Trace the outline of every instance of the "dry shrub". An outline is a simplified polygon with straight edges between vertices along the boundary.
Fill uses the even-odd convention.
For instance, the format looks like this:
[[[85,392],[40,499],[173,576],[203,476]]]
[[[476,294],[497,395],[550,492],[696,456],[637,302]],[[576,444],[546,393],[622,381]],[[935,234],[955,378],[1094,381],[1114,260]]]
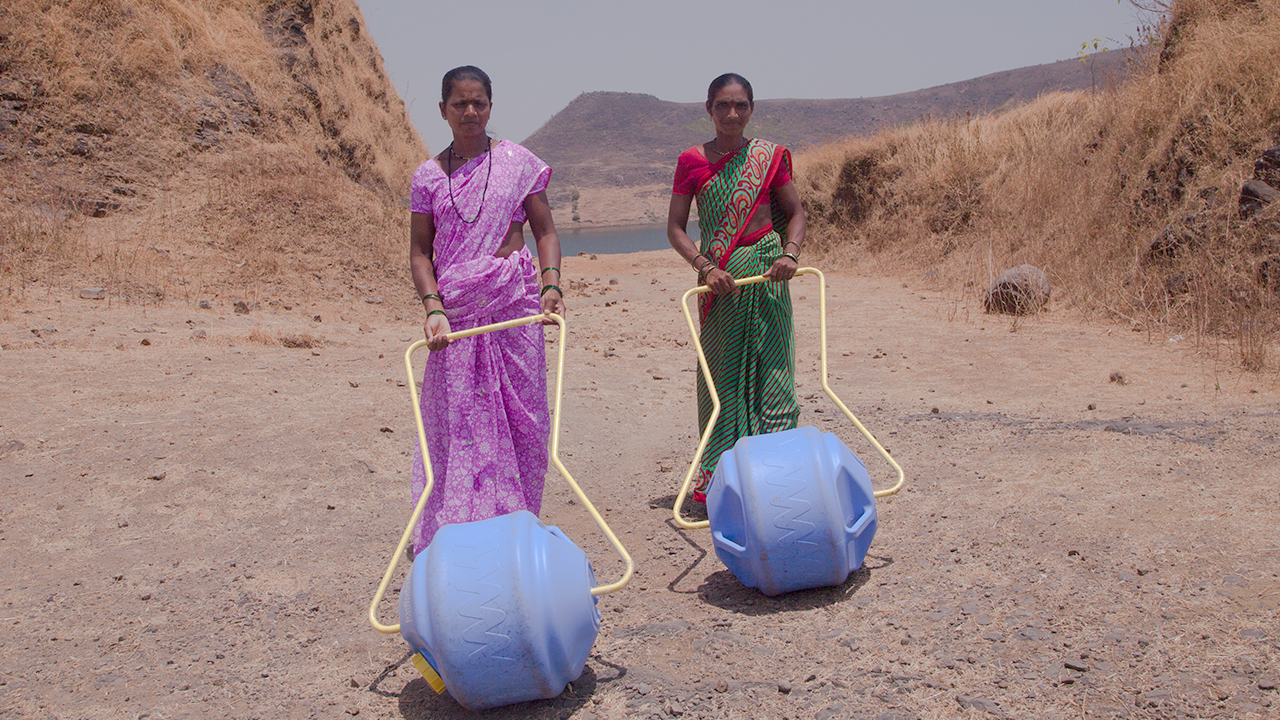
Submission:
[[[1147,324],[1240,338],[1243,357],[1256,358],[1274,337],[1273,318],[1280,303],[1274,286],[1280,263],[1280,225],[1273,210],[1253,219],[1241,218],[1235,199],[1261,151],[1280,142],[1280,78],[1274,59],[1280,56],[1280,0],[1198,0],[1174,3],[1163,28],[1165,42],[1134,53],[1127,81],[1093,92],[1047,94],[1028,105],[991,116],[930,120],[798,154],[795,164],[817,244],[835,259],[869,256],[890,269],[921,268],[942,286],[966,287],[974,301],[1000,270],[1026,262],[1044,268],[1053,279],[1055,298],[1075,307]],[[1185,240],[1155,252],[1152,241],[1172,234]]]
[[[259,326],[255,326],[250,332],[248,336],[248,341],[267,346],[277,346],[280,344],[278,338],[274,336]]]
[[[283,347],[293,349],[311,349],[324,347],[324,338],[307,332],[286,332],[273,334],[256,325],[248,334],[248,340],[258,344],[275,347]]]
[[[304,332],[298,333],[290,333],[282,334],[278,337],[280,345],[286,348],[302,349],[319,348],[324,346],[324,342],[323,338]]]

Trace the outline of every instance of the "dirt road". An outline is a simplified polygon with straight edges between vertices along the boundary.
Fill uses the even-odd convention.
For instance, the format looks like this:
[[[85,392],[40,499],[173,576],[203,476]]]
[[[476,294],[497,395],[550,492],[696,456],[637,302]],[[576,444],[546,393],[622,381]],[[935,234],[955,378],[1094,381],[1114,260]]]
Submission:
[[[1234,370],[1226,348],[1077,321],[1061,309],[1019,323],[980,314],[974,305],[886,278],[847,272],[829,274],[832,386],[906,468],[909,487],[879,504],[880,526],[865,567],[843,586],[770,598],[742,587],[716,558],[707,531],[677,531],[669,505],[695,446],[694,359],[675,300],[692,280],[669,252],[568,259],[570,330],[562,457],[634,555],[640,571],[629,589],[601,599],[604,623],[583,677],[555,700],[494,710],[494,718],[1086,718],[1259,718],[1280,716],[1280,458],[1280,382]],[[145,307],[53,295],[29,298],[0,328],[0,599],[0,715],[17,718],[444,718],[473,716],[429,689],[408,661],[402,640],[375,634],[365,622],[366,605],[407,516],[412,425],[400,354],[421,329],[407,286],[323,307],[285,297],[238,315],[230,305]],[[816,369],[816,284],[795,281],[803,422],[843,436],[883,486],[890,473],[819,390]],[[620,565],[553,471],[542,518],[561,527],[593,557],[599,577],[615,578]]]

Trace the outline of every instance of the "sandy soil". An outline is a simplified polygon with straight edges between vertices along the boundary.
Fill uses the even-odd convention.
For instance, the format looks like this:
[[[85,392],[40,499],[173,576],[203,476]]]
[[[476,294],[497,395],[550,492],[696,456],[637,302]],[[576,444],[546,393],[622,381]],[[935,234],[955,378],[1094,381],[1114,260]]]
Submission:
[[[864,568],[841,586],[770,598],[742,587],[715,557],[708,531],[677,531],[668,507],[694,447],[693,358],[675,300],[692,279],[668,252],[566,260],[573,287],[562,456],[636,558],[640,572],[627,590],[601,599],[602,629],[583,677],[556,699],[490,711],[494,718],[1041,718],[1280,718],[1280,559],[1277,442],[1280,419],[1276,376],[1236,372],[1225,349],[1073,320],[1060,310],[1018,323],[981,314],[965,302],[891,279],[850,272],[830,274],[832,386],[908,470],[908,489],[879,503],[880,528]],[[369,629],[365,608],[407,516],[412,425],[401,355],[421,323],[407,288],[325,307],[284,297],[240,315],[220,299],[211,308],[125,306],[56,295],[29,298],[0,329],[0,560],[0,715],[16,718],[447,718],[473,715],[431,692],[407,660],[405,643]],[[890,473],[818,390],[814,280],[796,281],[802,421],[837,433],[865,459],[880,485]],[[542,512],[592,555],[599,577],[614,578],[621,567],[553,471]],[[288,348],[262,341],[283,335],[316,347]]]

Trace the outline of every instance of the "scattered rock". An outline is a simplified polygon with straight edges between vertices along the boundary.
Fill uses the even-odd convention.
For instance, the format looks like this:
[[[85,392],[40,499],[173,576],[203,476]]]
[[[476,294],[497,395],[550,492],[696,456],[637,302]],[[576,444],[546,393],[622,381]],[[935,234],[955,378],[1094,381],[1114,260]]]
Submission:
[[[145,338],[140,341],[140,345],[145,346],[149,346],[152,344],[150,340],[146,338]]]
[[[25,444],[23,442],[16,440],[8,440],[0,446],[0,459],[14,453],[18,452],[25,448]]]
[[[1041,641],[1050,637],[1051,633],[1040,628],[1028,626],[1019,630],[1015,635],[1020,639],[1034,641]]]
[[[1274,678],[1266,677],[1258,680],[1257,685],[1259,690],[1270,691],[1276,689],[1276,681]]]
[[[194,329],[191,335],[191,339],[207,339],[207,331],[204,329]]]
[[[204,309],[206,310],[211,309],[211,305],[210,301],[204,299],[198,300],[197,307],[200,309]]]
[[[815,720],[834,720],[838,718],[844,718],[849,717],[848,710],[842,703],[836,703],[817,712],[815,716]]]
[[[714,689],[717,693],[724,693],[728,691],[728,684],[724,679],[720,679],[715,682]]]
[[[1127,385],[1127,379],[1124,371],[1117,370],[1116,371],[1112,371],[1109,377],[1109,382],[1119,385]]]
[[[1064,663],[1064,667],[1070,670],[1083,673],[1089,671],[1089,665],[1081,661],[1069,660]]]
[[[1146,261],[1151,262],[1170,259],[1179,256],[1186,250],[1194,248],[1201,244],[1202,240],[1196,233],[1189,228],[1174,224],[1166,227],[1149,243],[1146,255]]]
[[[793,687],[790,682],[783,681],[777,683],[777,688],[779,693],[784,694],[788,694],[792,692]]]
[[[381,297],[377,296],[365,298],[365,302],[369,304],[383,304],[385,300]]]
[[[98,300],[105,299],[106,295],[106,292],[104,288],[96,287],[88,287],[80,289],[80,298]]]
[[[1252,639],[1262,639],[1267,637],[1267,633],[1263,630],[1259,628],[1249,628],[1239,632],[1240,637]]]
[[[1024,264],[1017,267],[1006,270],[997,277],[989,290],[984,304],[987,312],[1020,315],[1030,314],[1039,311],[1048,302],[1051,292],[1051,287],[1048,276],[1044,271],[1029,264]]]
[[[1280,146],[1275,146],[1263,152],[1260,158],[1254,162],[1254,179],[1260,180],[1274,187],[1280,187]]]
[[[383,433],[393,433],[394,431],[391,427],[387,426],[383,426],[379,428],[379,431]]]
[[[1251,179],[1242,186],[1239,202],[1240,212],[1243,217],[1248,218],[1260,211],[1266,206],[1276,201],[1280,196],[1280,192],[1269,184],[1261,180]]]
[[[233,306],[235,314],[248,314],[250,311],[248,304],[244,301],[236,301]]]
[[[964,708],[971,708],[993,714],[998,714],[1001,712],[999,707],[994,701],[961,694],[956,696],[956,701]]]
[[[167,471],[162,471],[152,475],[147,478],[154,481],[160,481],[164,480],[167,475]]]

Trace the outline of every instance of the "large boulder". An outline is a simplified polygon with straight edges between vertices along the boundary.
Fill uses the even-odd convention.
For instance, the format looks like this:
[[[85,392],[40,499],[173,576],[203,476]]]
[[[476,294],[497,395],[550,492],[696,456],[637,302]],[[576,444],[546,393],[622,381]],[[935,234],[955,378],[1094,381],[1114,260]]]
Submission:
[[[1029,264],[1024,264],[1004,271],[995,279],[985,298],[985,308],[988,313],[1000,313],[1022,315],[1038,312],[1048,301],[1051,291],[1050,279],[1043,270]]]

